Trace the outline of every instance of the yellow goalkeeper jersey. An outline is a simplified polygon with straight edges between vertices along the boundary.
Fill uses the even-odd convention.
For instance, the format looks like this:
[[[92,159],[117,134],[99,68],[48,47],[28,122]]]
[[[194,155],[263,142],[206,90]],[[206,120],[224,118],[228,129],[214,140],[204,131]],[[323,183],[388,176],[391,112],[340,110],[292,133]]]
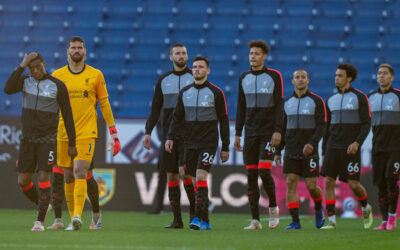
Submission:
[[[82,71],[78,73],[72,73],[68,65],[67,65],[53,72],[53,76],[63,81],[68,88],[76,133],[76,140],[91,138],[97,138],[97,118],[96,105],[98,100],[108,97],[105,80],[101,71],[86,64],[85,65]],[[68,141],[68,139],[64,124],[64,121],[60,113],[58,129],[58,135],[57,139],[61,141]]]

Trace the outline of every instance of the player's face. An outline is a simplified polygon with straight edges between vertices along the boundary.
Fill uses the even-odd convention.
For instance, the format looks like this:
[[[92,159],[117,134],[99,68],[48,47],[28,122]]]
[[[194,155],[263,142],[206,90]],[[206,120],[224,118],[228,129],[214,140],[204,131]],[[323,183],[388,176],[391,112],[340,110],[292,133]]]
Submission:
[[[210,72],[210,70],[207,66],[206,62],[202,60],[201,60],[193,62],[193,66],[192,71],[194,79],[198,81],[202,80],[207,78],[207,76]]]
[[[186,47],[175,47],[172,49],[172,53],[170,55],[170,59],[174,64],[180,68],[183,68],[187,63],[188,58],[187,51]]]
[[[45,66],[45,62],[43,61],[37,60],[33,60],[28,66],[29,70],[34,78],[38,81],[41,80],[46,73]]]
[[[388,68],[386,67],[380,67],[377,74],[377,80],[381,88],[385,88],[390,87],[392,82],[394,79],[394,78],[391,74]]]
[[[309,81],[308,75],[307,72],[306,72],[302,70],[298,70],[300,71],[295,71],[293,75],[292,82],[295,88],[295,89],[302,90],[306,89],[308,85]]]
[[[68,55],[71,60],[77,63],[83,61],[86,56],[86,51],[83,43],[78,41],[74,41],[76,42],[72,42],[69,44],[69,48],[67,50]]]
[[[337,69],[335,76],[335,86],[339,88],[346,88],[347,85],[350,85],[351,77],[347,77],[347,74],[345,70],[341,69]]]
[[[263,66],[264,62],[265,58],[266,60],[266,55],[261,48],[256,47],[252,47],[250,50],[249,57],[249,62],[251,67],[255,68]]]

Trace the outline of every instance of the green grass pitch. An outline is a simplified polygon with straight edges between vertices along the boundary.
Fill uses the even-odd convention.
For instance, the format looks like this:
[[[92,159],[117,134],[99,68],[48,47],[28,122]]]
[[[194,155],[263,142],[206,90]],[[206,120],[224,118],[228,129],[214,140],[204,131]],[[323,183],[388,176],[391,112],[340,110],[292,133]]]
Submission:
[[[30,210],[0,210],[0,249],[117,249],[142,249],[146,250],[155,249],[179,249],[183,250],[200,249],[332,249],[400,249],[400,230],[388,231],[363,230],[362,219],[337,219],[338,229],[329,231],[317,230],[314,225],[314,217],[301,218],[303,229],[290,231],[284,229],[290,222],[289,217],[283,217],[277,229],[268,229],[268,221],[264,218],[262,222],[264,229],[251,232],[242,229],[249,224],[249,215],[235,214],[211,214],[210,219],[213,227],[213,231],[192,231],[188,229],[188,214],[183,214],[185,229],[171,230],[164,229],[163,226],[171,222],[172,214],[168,213],[161,215],[149,215],[145,213],[133,212],[103,212],[103,229],[95,231],[88,229],[91,217],[91,212],[85,212],[83,216],[84,225],[80,231],[56,231],[34,232],[30,231],[37,212]],[[54,221],[53,213],[47,216],[46,227]],[[381,221],[377,218],[374,222],[374,226],[378,225]],[[64,211],[64,222],[68,216]]]

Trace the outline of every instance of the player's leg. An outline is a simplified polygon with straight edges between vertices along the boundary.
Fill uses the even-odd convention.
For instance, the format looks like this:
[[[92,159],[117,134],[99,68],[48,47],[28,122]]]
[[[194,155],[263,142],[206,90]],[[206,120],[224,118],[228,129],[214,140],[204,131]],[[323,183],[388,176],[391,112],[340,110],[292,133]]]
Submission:
[[[270,142],[271,136],[265,136],[260,139],[258,147],[259,155],[258,169],[258,173],[261,179],[262,179],[263,187],[268,196],[269,200],[269,216],[270,214],[269,223],[269,227],[274,228],[278,226],[279,222],[279,207],[277,206],[276,197],[275,183],[271,173],[272,167],[272,163],[274,156],[275,151],[275,147],[270,146]]]
[[[347,182],[350,188],[353,192],[360,204],[362,209],[364,220],[364,229],[368,229],[372,226],[373,220],[372,211],[372,207],[368,204],[367,195],[365,188],[361,185],[360,180],[360,164],[361,160],[360,153],[359,151],[356,155],[348,155],[347,158],[346,176]]]
[[[260,192],[258,184],[258,162],[259,158],[258,149],[258,141],[257,137],[245,137],[244,139],[243,152],[243,156],[247,171],[247,179],[248,183],[247,194],[249,202],[252,218],[250,225],[243,229],[262,229],[262,226],[260,222],[259,207]]]
[[[387,182],[385,176],[385,167],[388,162],[387,154],[383,153],[372,153],[373,183],[378,189],[378,202],[382,218],[382,222],[379,226],[374,228],[374,230],[386,230],[388,218],[389,207],[388,194],[389,196]]]
[[[184,159],[186,170],[185,168],[185,173],[190,175],[192,178],[195,195],[195,210],[194,217],[190,222],[189,227],[193,230],[198,230],[200,229],[201,217],[201,212],[197,207],[197,202],[198,188],[196,184],[197,183],[196,174],[197,170],[198,158],[199,151],[194,149],[189,149],[185,148],[185,152],[184,155],[185,161]]]
[[[397,213],[396,215],[399,192],[399,188],[398,184],[400,168],[400,152],[391,152],[388,163],[386,167],[386,175],[385,175],[389,193],[388,197],[389,209],[388,217],[387,230],[394,230],[396,227],[396,221]]]
[[[192,177],[188,174],[187,174],[185,170],[185,166],[180,166],[179,169],[179,174],[184,184],[184,188],[189,201],[189,221],[192,221],[193,217],[194,219],[195,207],[195,194],[194,185]]]
[[[285,177],[286,177],[287,193],[286,192],[287,207],[289,211],[292,218],[292,221],[290,225],[285,228],[286,229],[301,229],[301,226],[299,216],[299,201],[297,191],[297,187],[299,175],[294,173],[287,173]],[[285,161],[285,168],[288,163],[286,159]]]
[[[62,219],[62,208],[64,197],[64,173],[62,168],[57,166],[56,165],[53,169],[52,191],[51,198],[52,196],[52,207],[54,211],[55,216],[55,220],[53,224],[47,227],[47,229],[63,229],[64,225]]]
[[[319,161],[318,156],[314,156],[309,159],[302,160],[302,175],[305,179],[306,186],[308,190],[312,200],[314,201],[315,219],[315,224],[318,229],[322,227],[325,221],[323,216],[322,201],[322,192],[320,188],[317,183],[318,182],[319,172],[318,163]]]
[[[81,221],[83,209],[86,197],[87,189],[87,183],[86,179],[90,165],[93,159],[93,153],[95,149],[95,139],[91,138],[92,139],[83,140],[76,143],[78,154],[74,161],[74,177],[75,181],[74,192],[74,216],[72,222],[74,230],[79,230],[82,225],[82,221]]]
[[[38,201],[39,197],[36,187],[32,181],[32,173],[35,171],[37,159],[35,155],[35,143],[31,143],[26,140],[22,139],[20,145],[19,156],[16,168],[18,176],[17,178],[18,184],[21,190],[28,199],[37,205],[38,205]]]
[[[157,191],[156,189],[155,203],[154,207],[147,213],[152,214],[159,214],[163,212],[163,201],[166,188],[167,184],[167,174],[165,169],[161,168],[160,163],[160,156],[157,164],[158,176]]]
[[[93,171],[94,165],[92,160],[86,180],[87,182],[87,194],[91,204],[92,208],[92,220],[89,229],[97,230],[102,228],[102,221],[99,202],[99,192],[98,185],[93,175]]]

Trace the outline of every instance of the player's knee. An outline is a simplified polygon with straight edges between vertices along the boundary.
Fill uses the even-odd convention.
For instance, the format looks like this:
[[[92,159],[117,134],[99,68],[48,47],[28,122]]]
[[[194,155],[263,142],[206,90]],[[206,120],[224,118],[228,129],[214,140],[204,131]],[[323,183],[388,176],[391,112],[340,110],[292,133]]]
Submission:
[[[325,187],[328,189],[334,188],[335,186],[335,180],[329,177],[326,177],[325,180]]]
[[[25,186],[31,183],[31,178],[29,176],[22,173],[23,174],[19,174],[18,177],[18,185],[21,186]]]
[[[311,192],[313,192],[317,190],[317,181],[315,180],[306,180],[306,185],[307,189]]]
[[[353,192],[354,190],[358,190],[360,186],[360,183],[357,181],[352,180],[348,180],[348,184],[351,190],[352,188]]]
[[[177,174],[172,173],[168,173],[167,176],[168,183],[169,182],[173,182],[179,180],[179,175]]]

